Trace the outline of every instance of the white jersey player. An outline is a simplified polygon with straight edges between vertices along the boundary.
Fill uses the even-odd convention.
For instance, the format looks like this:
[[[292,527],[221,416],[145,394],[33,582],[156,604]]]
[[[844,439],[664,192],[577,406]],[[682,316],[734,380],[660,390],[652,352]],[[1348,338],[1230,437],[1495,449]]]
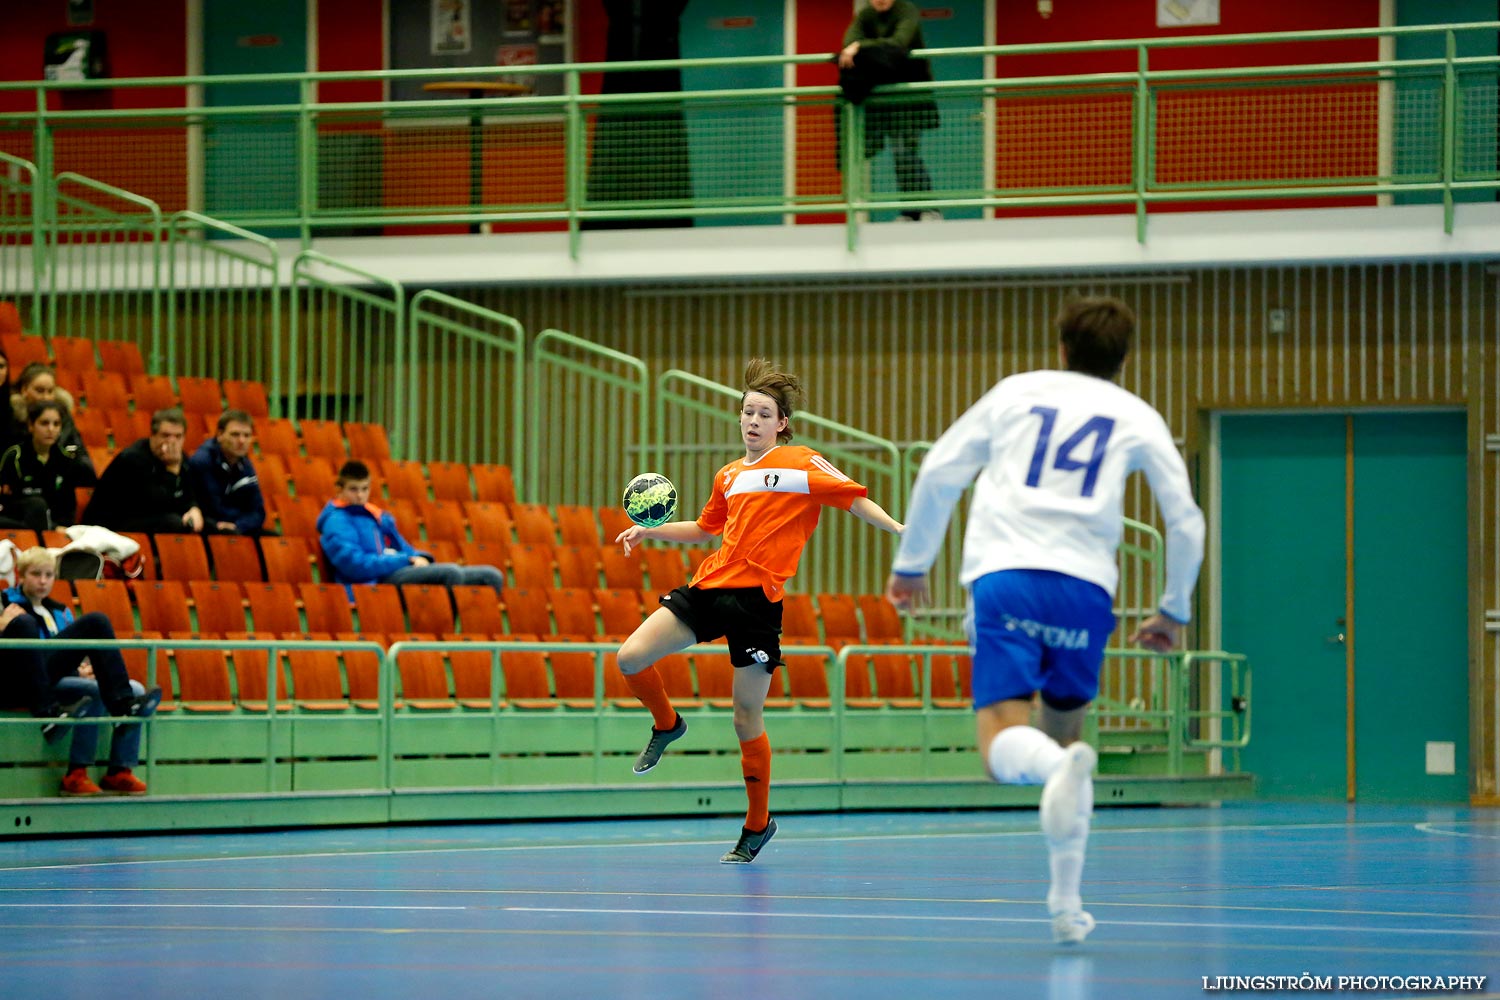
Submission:
[[[1124,488],[1132,471],[1144,471],[1167,527],[1167,581],[1157,612],[1130,639],[1159,653],[1172,649],[1178,627],[1190,618],[1190,598],[1202,559],[1204,521],[1193,499],[1185,467],[1163,418],[1144,401],[1113,383],[1128,352],[1135,315],[1118,299],[1098,297],[1072,301],[1058,317],[1064,371],[1038,371],[1005,378],[953,424],[933,446],[917,477],[886,595],[900,607],[926,597],[926,574],[941,547],[953,506],[965,488],[978,477],[967,526],[960,577],[970,593],[968,626],[974,653],[972,682],[979,750],[996,782],[1044,785],[1040,819],[1049,844],[1052,878],[1048,899],[1056,941],[1074,944],[1087,936],[1094,922],[1081,903],[1081,875],[1092,807],[1094,749],[1078,741],[1087,707],[1097,694],[1104,649],[1116,623],[1111,606],[1118,578],[1114,556],[1122,535]],[[1040,729],[1030,725],[1033,695],[1041,693]]]

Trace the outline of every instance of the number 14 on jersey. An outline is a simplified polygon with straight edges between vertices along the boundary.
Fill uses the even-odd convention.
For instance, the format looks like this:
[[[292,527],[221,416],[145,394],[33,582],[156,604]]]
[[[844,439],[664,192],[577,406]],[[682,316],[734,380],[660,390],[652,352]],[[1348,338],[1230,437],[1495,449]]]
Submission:
[[[1036,405],[1029,411],[1042,419],[1026,482],[1027,487],[1038,488],[1051,452],[1051,468],[1065,472],[1084,471],[1080,496],[1089,497],[1093,495],[1100,469],[1115,422],[1111,417],[1093,416],[1052,450],[1052,440],[1058,414],[1058,409]],[[1086,446],[1090,449],[1086,455],[1080,454]]]

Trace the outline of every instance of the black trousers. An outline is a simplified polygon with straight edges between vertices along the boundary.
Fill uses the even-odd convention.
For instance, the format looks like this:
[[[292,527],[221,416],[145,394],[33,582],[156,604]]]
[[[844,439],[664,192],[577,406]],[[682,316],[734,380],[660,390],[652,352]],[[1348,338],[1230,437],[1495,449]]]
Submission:
[[[64,677],[77,675],[81,660],[90,659],[102,699],[111,715],[122,714],[132,698],[129,676],[120,651],[116,649],[73,647],[47,651],[37,648],[19,648],[8,645],[3,640],[46,638],[36,620],[28,614],[22,614],[8,624],[0,635],[0,704],[9,707],[24,707],[37,717],[55,714],[56,704],[53,685]],[[114,640],[115,633],[107,617],[94,611],[82,616],[59,632],[54,640]]]

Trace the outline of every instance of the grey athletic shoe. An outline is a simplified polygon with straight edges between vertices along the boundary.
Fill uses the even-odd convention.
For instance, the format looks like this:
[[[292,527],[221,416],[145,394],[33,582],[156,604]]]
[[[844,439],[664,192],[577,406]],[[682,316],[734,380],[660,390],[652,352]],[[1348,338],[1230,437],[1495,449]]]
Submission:
[[[45,717],[52,720],[83,718],[92,700],[88,695],[68,704],[54,706]],[[55,721],[48,721],[41,726],[42,735],[47,742],[51,743],[61,739],[68,732],[68,728],[61,726]]]
[[[752,831],[747,828],[742,828],[741,836],[733,849],[721,857],[720,862],[724,864],[747,864],[753,861],[760,852],[776,833],[777,827],[774,818],[770,818],[765,828],[760,831]]]
[[[686,734],[688,728],[685,719],[678,713],[673,728],[666,730],[660,730],[652,727],[652,734],[645,748],[641,751],[633,768],[634,773],[643,775],[658,764],[663,753],[669,744],[679,739]]]

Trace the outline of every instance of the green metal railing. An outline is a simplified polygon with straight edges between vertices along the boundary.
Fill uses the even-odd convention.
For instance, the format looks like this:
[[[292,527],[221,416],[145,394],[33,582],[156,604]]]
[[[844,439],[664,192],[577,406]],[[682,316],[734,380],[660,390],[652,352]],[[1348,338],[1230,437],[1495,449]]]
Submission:
[[[513,318],[433,290],[423,290],[411,298],[408,323],[410,348],[406,379],[413,418],[409,451],[425,461],[508,464],[518,479],[525,474],[525,430],[529,405],[525,372],[526,334],[520,323]]]
[[[34,94],[35,112],[0,114],[0,150],[36,160],[44,172],[77,171],[156,200],[170,211],[194,210],[252,230],[273,227],[311,235],[409,225],[550,224],[568,231],[575,256],[589,224],[692,218],[701,221],[774,222],[805,214],[843,216],[852,246],[863,217],[879,220],[897,209],[938,208],[962,216],[1015,208],[1111,206],[1135,214],[1141,240],[1152,207],[1177,203],[1426,195],[1442,202],[1444,227],[1451,231],[1458,196],[1500,190],[1500,168],[1493,140],[1500,56],[1457,56],[1459,37],[1495,35],[1500,21],[1461,24],[926,50],[940,81],[886,87],[862,108],[849,109],[830,86],[633,94],[588,93],[595,75],[667,68],[736,68],[823,63],[820,55],[538,66],[0,84],[0,90]],[[883,152],[867,163],[862,148],[868,114],[894,112],[920,94],[938,103],[942,122],[922,139],[934,186],[930,192],[902,192]],[[317,100],[322,83],[364,79],[410,89],[432,81],[520,79],[558,94],[332,103]],[[1255,64],[1257,47],[1441,38],[1442,58]],[[1002,67],[1049,57],[1060,67],[1083,54],[1102,71],[941,80],[949,60],[983,57]],[[106,88],[147,90],[157,106],[107,111],[48,107],[50,97]],[[294,83],[299,99],[285,104],[233,104],[237,88]],[[188,93],[211,85],[216,104],[188,106]],[[1162,68],[1185,59],[1206,65],[1193,69]]]
[[[0,292],[15,300],[24,327],[35,327],[41,312],[46,265],[45,221],[47,184],[39,181],[39,173],[34,163],[0,151]]]
[[[142,763],[157,794],[288,793],[370,789],[507,788],[539,775],[574,786],[617,785],[611,769],[636,753],[645,717],[638,708],[619,708],[609,690],[613,642],[411,641],[391,645],[343,641],[132,639],[86,643],[146,656],[145,682],[175,693],[170,709],[147,719]],[[957,699],[939,704],[933,693],[933,658],[963,655],[964,647],[898,644],[786,647],[785,654],[820,667],[823,696],[803,701],[772,690],[781,773],[837,784],[867,779],[911,783],[983,779],[972,761],[972,711]],[[1090,715],[1090,729],[1100,746],[1163,754],[1157,776],[1171,778],[1204,771],[1186,767],[1187,754],[1244,746],[1248,736],[1249,665],[1242,658],[1216,652],[1156,657],[1163,696],[1147,706],[1116,705],[1102,700]],[[507,690],[503,657],[524,652],[588,656],[592,669],[588,696],[542,709]],[[6,741],[10,767],[0,770],[0,797],[18,797],[20,770],[45,779],[57,754],[34,739],[37,719],[17,713],[0,715],[0,741]],[[489,668],[484,698],[458,698],[449,663],[438,668],[438,693],[416,686],[423,654],[484,656]],[[723,767],[713,758],[738,757],[738,745],[728,724],[697,737],[704,754],[683,756],[673,781],[723,780]],[[298,690],[296,656],[321,652],[342,654],[345,696],[331,701]],[[907,664],[909,691],[892,701],[889,692],[845,697],[851,670],[870,670],[875,659],[892,654]],[[1222,695],[1226,708],[1195,709],[1186,696],[1194,683]],[[366,707],[356,706],[353,656],[367,658]],[[681,709],[696,718],[727,718],[728,699],[721,704]],[[194,700],[193,687],[216,672],[218,693],[212,701]],[[728,657],[722,644],[685,649],[689,657]],[[60,721],[63,727],[119,724],[123,719],[106,718]],[[60,640],[26,640],[14,645],[56,650]],[[1106,678],[1128,654],[1112,653],[1105,663]]]

